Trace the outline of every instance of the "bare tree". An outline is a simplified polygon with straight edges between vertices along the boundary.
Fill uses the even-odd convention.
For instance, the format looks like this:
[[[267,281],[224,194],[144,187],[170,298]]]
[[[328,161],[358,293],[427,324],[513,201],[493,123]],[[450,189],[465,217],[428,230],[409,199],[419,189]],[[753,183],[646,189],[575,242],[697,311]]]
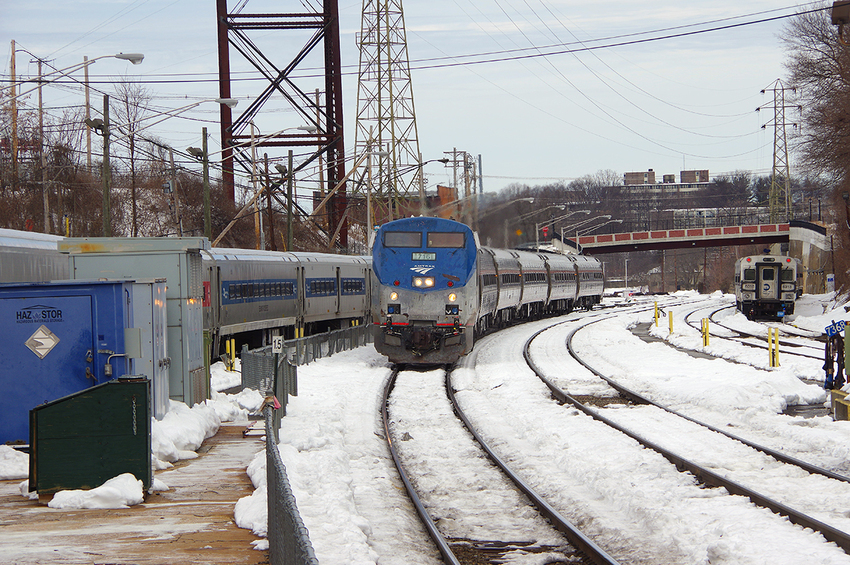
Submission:
[[[801,165],[817,174],[827,173],[840,183],[846,179],[850,161],[850,51],[839,42],[837,28],[831,24],[829,10],[820,10],[798,15],[789,22],[782,35],[788,54],[786,66],[789,72],[790,84],[796,89],[802,109],[802,128],[794,140],[802,160]]]
[[[126,81],[117,84],[115,97],[117,102],[113,128],[126,138],[130,169],[131,222],[131,235],[134,237],[138,236],[138,209],[137,186],[137,150],[136,146],[137,135],[142,128],[141,121],[149,112],[149,104],[152,97],[148,89],[138,83]]]

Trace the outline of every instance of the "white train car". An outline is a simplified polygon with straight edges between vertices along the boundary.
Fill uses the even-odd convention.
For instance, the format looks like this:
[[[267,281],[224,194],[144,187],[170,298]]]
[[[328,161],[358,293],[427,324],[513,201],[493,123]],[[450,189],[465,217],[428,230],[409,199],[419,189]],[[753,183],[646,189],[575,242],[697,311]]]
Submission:
[[[753,255],[740,258],[736,261],[734,282],[737,308],[749,319],[768,319],[779,320],[794,313],[795,301],[802,292],[802,269],[800,261],[792,257],[775,255]]]

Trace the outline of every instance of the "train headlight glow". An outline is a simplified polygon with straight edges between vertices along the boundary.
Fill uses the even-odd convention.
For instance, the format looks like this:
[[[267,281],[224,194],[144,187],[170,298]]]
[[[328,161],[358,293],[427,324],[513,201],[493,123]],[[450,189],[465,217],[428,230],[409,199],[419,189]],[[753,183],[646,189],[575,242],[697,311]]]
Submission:
[[[435,279],[432,277],[414,277],[413,282],[414,286],[418,288],[429,288],[433,287],[435,283]]]
[[[394,301],[398,300],[398,293],[396,292],[391,292],[390,295],[390,300]]]
[[[450,302],[454,302],[457,300],[457,296],[455,293],[451,293],[450,295],[449,293],[448,299]]]

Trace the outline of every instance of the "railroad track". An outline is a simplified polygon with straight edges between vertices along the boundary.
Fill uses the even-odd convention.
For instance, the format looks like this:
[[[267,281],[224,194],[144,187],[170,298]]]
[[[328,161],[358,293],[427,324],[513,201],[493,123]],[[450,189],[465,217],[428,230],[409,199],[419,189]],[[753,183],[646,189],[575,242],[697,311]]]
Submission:
[[[455,401],[450,382],[451,370],[424,372],[405,371],[397,366],[393,371],[385,389],[381,408],[387,442],[400,476],[422,522],[447,564],[474,563],[504,563],[507,554],[544,554],[553,562],[590,563],[600,565],[612,565],[618,563],[561,516],[502,462],[472,427]],[[445,393],[442,400],[411,398],[413,393],[434,395],[434,390],[423,390],[422,380],[427,381],[424,389],[434,389],[437,380],[442,380]],[[400,394],[392,394],[401,376],[404,398],[397,400]],[[441,452],[451,452],[455,458],[447,464],[442,464]],[[479,454],[470,433],[487,455]],[[406,444],[420,442],[409,450]],[[425,413],[421,412],[423,405],[431,408]],[[430,434],[437,437],[417,437]],[[408,474],[408,466],[415,470]]]
[[[712,335],[721,339],[727,339],[739,342],[745,346],[767,350],[769,348],[766,335],[747,331],[740,328],[734,328],[723,323],[716,318],[717,314],[728,309],[735,309],[734,305],[717,308],[707,316],[712,323],[735,335],[725,335],[709,330]],[[823,345],[812,345],[780,337],[778,342],[781,354],[786,354],[809,358],[822,360],[824,355],[823,350]],[[688,314],[685,318],[686,324],[701,332],[701,325],[692,317],[698,312],[705,311],[699,308]],[[815,338],[814,334],[804,335],[799,330],[793,332],[793,336],[799,338]],[[786,338],[791,331],[791,326],[780,325],[780,336],[784,331]]]
[[[560,388],[551,375],[544,374],[534,362],[529,351],[533,340],[543,333],[545,329],[532,336],[525,344],[525,360],[559,402],[568,403],[593,418],[625,434],[668,459],[680,470],[687,471],[708,487],[722,486],[730,493],[746,496],[754,503],[786,517],[792,522],[820,533],[850,554],[850,524],[843,508],[832,507],[817,494],[807,497],[805,487],[786,497],[775,490],[768,495],[762,493],[770,490],[768,472],[760,481],[751,477],[734,480],[735,473],[723,468],[723,464],[700,453],[700,458],[709,462],[700,464],[680,454],[680,446],[669,448],[670,441],[662,441],[648,437],[663,438],[664,429],[642,428],[629,420],[628,411],[602,411],[584,399],[580,400]],[[569,332],[567,347],[574,358],[629,402],[653,407],[659,414],[656,418],[661,426],[678,429],[688,426],[704,427],[705,434],[722,434],[728,443],[736,443],[769,456],[781,464],[805,471],[811,478],[810,485],[829,483],[828,492],[838,499],[850,502],[850,478],[803,461],[737,436],[725,430],[700,421],[662,406],[626,387],[600,372],[580,357],[572,347],[572,339],[578,330],[586,328],[595,321]],[[756,456],[753,460],[756,468],[767,465]],[[819,487],[810,487],[809,493],[824,493]],[[705,446],[718,442],[705,440]],[[791,475],[800,471],[790,471]]]

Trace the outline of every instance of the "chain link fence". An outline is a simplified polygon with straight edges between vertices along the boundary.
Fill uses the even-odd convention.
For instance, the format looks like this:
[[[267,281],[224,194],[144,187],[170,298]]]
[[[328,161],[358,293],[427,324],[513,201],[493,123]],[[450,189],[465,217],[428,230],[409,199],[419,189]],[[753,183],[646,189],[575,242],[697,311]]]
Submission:
[[[297,396],[297,367],[323,357],[372,343],[372,335],[369,326],[364,325],[313,335],[308,337],[284,341],[281,354],[274,354],[270,346],[248,351],[246,344],[241,351],[242,388],[252,388],[268,396],[273,394],[282,406],[277,410],[265,405],[263,413],[265,420],[267,472],[269,557],[271,565],[318,565],[307,530],[302,521],[277,447],[279,441],[280,419],[285,416],[288,395]]]
[[[269,561],[270,565],[319,565],[309,537],[309,533],[299,514],[287,475],[277,447],[277,441],[271,432],[280,428],[274,422],[276,410],[267,405],[263,411],[265,419],[266,435],[266,454],[267,476]]]

